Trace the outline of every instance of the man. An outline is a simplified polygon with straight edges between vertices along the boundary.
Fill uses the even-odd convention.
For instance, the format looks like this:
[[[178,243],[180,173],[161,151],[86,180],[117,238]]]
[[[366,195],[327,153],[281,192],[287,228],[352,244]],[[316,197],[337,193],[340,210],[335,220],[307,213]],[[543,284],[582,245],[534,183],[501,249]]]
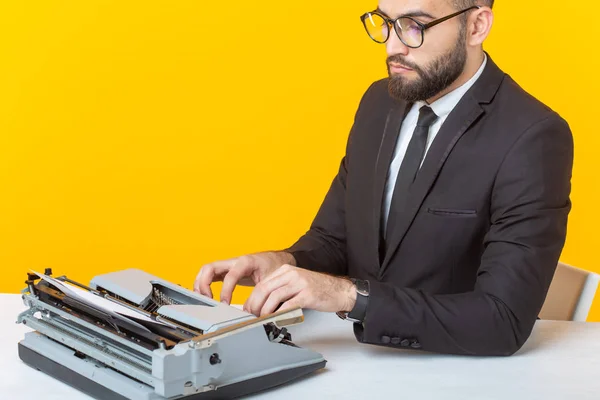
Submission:
[[[358,342],[455,354],[484,355],[511,355],[527,340],[543,303],[564,244],[569,211],[573,146],[571,132],[565,120],[521,89],[508,75],[504,74],[481,47],[493,24],[492,0],[381,0],[378,9],[361,17],[367,32],[374,41],[387,45],[389,77],[374,83],[365,93],[359,106],[339,171],[309,231],[286,251],[259,253],[203,266],[195,283],[195,290],[212,297],[210,282],[223,279],[222,300],[229,303],[234,286],[250,279],[256,286],[243,308],[259,316],[278,309],[301,307],[336,313],[352,322]]]

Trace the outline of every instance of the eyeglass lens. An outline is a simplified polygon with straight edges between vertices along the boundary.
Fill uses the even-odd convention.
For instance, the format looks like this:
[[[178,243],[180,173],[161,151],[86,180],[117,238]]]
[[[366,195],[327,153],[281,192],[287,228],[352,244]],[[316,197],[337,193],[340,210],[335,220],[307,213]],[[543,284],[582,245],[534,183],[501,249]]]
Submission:
[[[410,47],[417,47],[421,45],[422,39],[422,31],[420,26],[413,20],[409,18],[399,18],[394,27],[399,37],[404,44]],[[388,39],[389,31],[389,23],[381,16],[374,13],[367,13],[363,21],[368,34],[375,41],[379,43],[383,43]]]

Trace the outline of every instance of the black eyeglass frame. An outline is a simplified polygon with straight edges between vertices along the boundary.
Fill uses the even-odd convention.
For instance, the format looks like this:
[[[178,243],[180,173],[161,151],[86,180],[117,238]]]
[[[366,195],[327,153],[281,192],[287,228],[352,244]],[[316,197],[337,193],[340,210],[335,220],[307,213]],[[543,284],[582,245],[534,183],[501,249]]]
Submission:
[[[410,48],[418,48],[422,46],[424,42],[424,31],[432,27],[457,16],[474,9],[480,9],[482,6],[475,5],[462,10],[440,18],[425,24],[418,21],[412,17],[408,16],[401,16],[395,19],[390,18],[377,11],[368,12],[362,15],[360,18],[367,33],[371,39],[377,43],[385,43],[389,38],[391,29],[389,29],[386,38],[381,42],[374,39],[369,32],[365,20],[369,15],[374,14],[380,17],[385,21],[389,28],[391,24],[398,37],[403,44]],[[421,36],[420,44],[417,46],[412,46],[405,43],[397,29],[399,28],[397,21],[401,19],[409,19],[419,25]]]

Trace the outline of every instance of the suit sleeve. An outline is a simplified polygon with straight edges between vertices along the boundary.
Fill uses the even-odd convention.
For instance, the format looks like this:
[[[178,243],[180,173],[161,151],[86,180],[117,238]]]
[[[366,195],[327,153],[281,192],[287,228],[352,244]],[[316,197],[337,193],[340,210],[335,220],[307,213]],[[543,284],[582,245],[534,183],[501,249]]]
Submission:
[[[407,346],[434,352],[470,355],[510,355],[519,350],[530,335],[549,288],[565,241],[568,215],[571,207],[570,196],[573,155],[573,142],[571,132],[566,122],[553,113],[552,116],[535,124],[520,136],[506,155],[496,177],[491,200],[491,226],[485,238],[484,247],[474,291],[465,293],[436,295],[379,282],[370,282],[370,297],[364,323],[353,325],[357,340],[367,343],[394,346]],[[390,344],[390,337],[395,338],[404,344]]]
[[[370,95],[376,83],[370,86],[362,97],[358,108],[355,114],[354,122],[348,138],[345,155],[342,159],[337,173],[308,231],[292,246],[285,250],[294,256],[297,266],[314,271],[341,276],[347,275],[346,234],[345,212],[346,192],[346,181],[351,163],[349,155],[352,144],[357,121],[361,118]]]

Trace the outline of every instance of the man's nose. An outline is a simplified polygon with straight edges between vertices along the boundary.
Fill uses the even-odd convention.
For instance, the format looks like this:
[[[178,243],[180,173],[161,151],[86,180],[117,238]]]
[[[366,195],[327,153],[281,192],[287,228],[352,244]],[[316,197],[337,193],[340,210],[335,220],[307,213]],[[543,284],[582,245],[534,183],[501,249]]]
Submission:
[[[388,56],[392,56],[397,54],[406,55],[408,54],[409,49],[400,39],[397,34],[395,30],[392,29],[389,37],[386,43],[386,50]]]

